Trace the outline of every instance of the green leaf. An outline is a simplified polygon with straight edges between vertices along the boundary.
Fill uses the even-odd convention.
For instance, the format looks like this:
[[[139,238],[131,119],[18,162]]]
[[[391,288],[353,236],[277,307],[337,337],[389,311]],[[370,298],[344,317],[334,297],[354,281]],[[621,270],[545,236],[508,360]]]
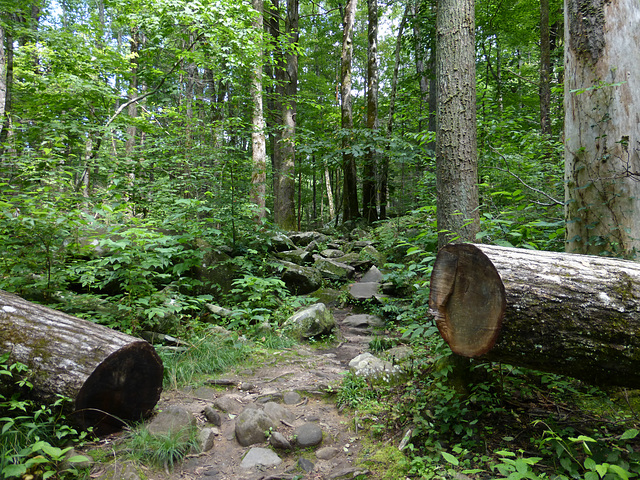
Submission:
[[[629,472],[626,470],[617,465],[609,465],[608,470],[618,475],[621,479],[626,480],[630,479],[629,478]]]
[[[459,466],[459,462],[457,458],[447,452],[444,451],[440,453],[444,459],[451,464],[455,466]]]
[[[584,468],[588,470],[594,470],[596,466],[596,462],[590,457],[589,457],[585,459],[584,464]]]
[[[8,465],[2,470],[2,474],[6,477],[19,477],[26,473],[27,469],[26,465],[19,464],[17,465]]]
[[[640,432],[636,429],[628,429],[621,435],[620,439],[622,440],[626,440],[635,438]]]

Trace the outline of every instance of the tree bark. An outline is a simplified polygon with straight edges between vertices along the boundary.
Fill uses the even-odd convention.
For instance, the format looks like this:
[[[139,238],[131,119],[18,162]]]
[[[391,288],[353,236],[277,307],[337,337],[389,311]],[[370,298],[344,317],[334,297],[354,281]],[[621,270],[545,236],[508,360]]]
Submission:
[[[371,143],[365,151],[362,186],[363,216],[369,224],[378,220],[376,200],[377,199],[376,150],[374,144],[379,125],[378,118],[378,77],[377,54],[378,20],[378,9],[377,0],[367,0],[368,12],[368,45],[367,68],[367,128],[371,133]]]
[[[256,206],[256,219],[259,224],[266,216],[266,151],[265,124],[263,108],[263,84],[262,80],[263,74],[263,61],[262,46],[259,46],[260,50],[253,68],[253,74],[251,80],[251,94],[253,102],[252,131],[252,154],[253,168],[251,180],[252,186],[251,200]],[[263,33],[263,0],[252,0],[252,6],[258,13],[253,22],[253,26],[261,40]]]
[[[479,229],[477,159],[475,58],[474,0],[443,0],[438,3],[437,18],[437,41],[436,64],[437,93],[438,99],[436,137],[436,176],[438,240],[440,247],[456,238],[473,241]]]
[[[357,170],[354,156],[350,149],[352,139],[346,134],[353,129],[353,121],[351,91],[352,81],[353,33],[357,0],[348,0],[344,11],[343,26],[343,40],[341,60],[341,124],[344,136],[342,141],[343,153],[343,169],[344,173],[343,184],[343,221],[348,221],[359,217],[357,190]]]
[[[162,360],[148,342],[22,299],[0,290],[0,351],[11,353],[10,360],[20,362],[29,366],[34,395],[44,401],[54,400],[59,393],[74,400],[72,418],[83,428],[93,426],[97,434],[109,433],[120,429],[126,421],[137,421],[149,415],[158,401],[162,392],[163,370]]]
[[[549,0],[540,0],[540,84],[539,88],[540,106],[540,116],[541,134],[546,135],[551,135],[551,122],[550,107],[551,103],[550,80],[551,63],[550,56],[550,36],[549,13]]]
[[[637,107],[640,103],[640,79],[636,72],[640,71],[640,37],[637,32],[640,21],[640,3],[636,0],[619,0],[611,3],[598,0],[565,0],[565,186],[567,233],[567,252],[594,254],[605,253],[634,257],[640,249],[640,203],[635,200],[640,197],[640,124]]]
[[[460,355],[511,364],[571,376],[593,384],[640,388],[640,337],[636,334],[640,329],[640,264],[624,260],[555,252],[535,251],[486,245],[450,244],[440,250],[435,261],[431,279],[430,306],[441,334],[454,352]]]

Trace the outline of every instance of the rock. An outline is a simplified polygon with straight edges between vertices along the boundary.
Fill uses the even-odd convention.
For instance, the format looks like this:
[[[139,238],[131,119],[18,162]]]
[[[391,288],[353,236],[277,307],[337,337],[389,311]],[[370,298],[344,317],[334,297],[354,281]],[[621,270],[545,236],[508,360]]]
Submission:
[[[295,421],[295,416],[292,412],[282,405],[274,402],[267,402],[263,408],[265,413],[268,415],[276,422],[284,421],[288,423],[291,423]]]
[[[237,396],[233,395],[224,395],[219,397],[214,400],[213,405],[219,410],[225,413],[238,414],[242,411],[243,407],[239,401]]]
[[[401,368],[392,364],[382,360],[367,352],[357,356],[350,361],[349,366],[352,372],[359,376],[362,376],[373,381],[382,381],[388,383],[394,382],[401,378],[403,372]]]
[[[203,284],[197,293],[202,294],[211,294],[219,287],[224,293],[228,293],[232,288],[232,283],[240,269],[230,261],[231,257],[225,253],[215,249],[213,246],[204,240],[200,239],[196,241],[196,248],[204,252],[201,263],[189,272],[190,277],[201,281]]]
[[[330,258],[334,259],[345,255],[344,252],[338,249],[334,249],[328,248],[330,249],[321,250],[320,255],[326,258]]]
[[[284,450],[288,450],[292,449],[291,443],[279,432],[272,432],[269,438],[269,444],[275,448]]]
[[[220,427],[222,423],[222,419],[219,413],[214,410],[211,406],[207,406],[204,410],[204,414],[207,421],[216,426]]]
[[[313,423],[306,423],[294,429],[294,435],[295,439],[297,445],[303,448],[317,445],[322,442],[323,434],[322,429],[317,425]]]
[[[214,444],[215,433],[213,429],[209,428],[204,428],[199,432],[198,439],[201,451],[201,452],[205,452],[210,450],[213,448]]]
[[[250,449],[246,456],[242,460],[240,467],[247,469],[260,466],[264,467],[275,466],[283,462],[278,455],[270,449],[254,447]]]
[[[288,290],[297,295],[306,295],[316,290],[322,286],[323,280],[320,271],[314,268],[303,266],[290,262],[281,261],[280,263],[285,267],[281,275],[281,279],[285,284]]]
[[[308,263],[312,263],[313,259],[311,253],[305,250],[301,249],[294,249],[281,252],[277,252],[275,255],[278,259],[290,262],[299,265],[304,265]]]
[[[307,246],[313,242],[320,243],[324,243],[328,240],[327,236],[321,233],[313,231],[308,232],[296,232],[290,234],[290,238],[295,245],[300,246]]]
[[[298,460],[298,465],[300,469],[307,473],[309,473],[314,470],[315,465],[309,460],[301,456]]]
[[[293,335],[299,338],[306,339],[321,335],[331,334],[336,329],[337,325],[332,313],[323,303],[317,303],[291,316],[285,323],[289,325],[293,326]]]
[[[148,431],[154,435],[162,435],[175,434],[179,433],[181,438],[188,439],[191,429],[195,427],[196,423],[195,417],[188,411],[184,408],[179,406],[171,405],[159,412],[147,427]]]
[[[209,312],[215,315],[222,317],[231,317],[234,311],[219,306],[214,304],[206,303],[205,306]]]
[[[335,457],[339,452],[338,448],[332,447],[325,447],[318,449],[316,452],[316,457],[321,460],[329,460]]]
[[[383,273],[375,266],[373,266],[365,273],[360,281],[364,283],[374,282],[381,283],[383,280]]]
[[[293,405],[298,403],[301,401],[302,397],[296,392],[290,391],[292,392],[285,392],[283,396],[283,402],[287,405]]]
[[[342,325],[353,328],[361,329],[366,330],[369,332],[374,329],[379,328],[384,328],[385,324],[381,318],[374,315],[366,314],[357,314],[355,315],[350,315],[344,318]]]
[[[140,480],[141,471],[130,461],[124,462],[113,462],[100,465],[105,469],[95,480]]]
[[[383,266],[386,262],[385,256],[381,253],[374,247],[371,245],[365,245],[360,251],[359,255],[359,259],[363,261],[371,261],[375,264]],[[376,280],[381,282],[381,277],[380,280]]]
[[[352,278],[355,274],[355,268],[349,265],[319,256],[315,256],[315,265],[321,273],[323,277],[334,280],[346,280]]]
[[[378,300],[386,295],[380,292],[381,284],[376,282],[358,282],[351,285],[349,289],[349,292],[352,298],[356,300],[365,300],[374,299]]]
[[[192,395],[201,399],[212,400],[216,397],[217,391],[212,388],[204,386],[202,386],[192,391]]]
[[[270,250],[274,251],[279,252],[295,249],[295,245],[290,238],[285,235],[280,233],[276,233],[269,238],[270,246]]]
[[[246,408],[237,417],[235,423],[235,433],[237,441],[243,446],[247,446],[263,442],[267,439],[265,433],[271,429],[275,430],[279,424],[263,411],[255,408]]]

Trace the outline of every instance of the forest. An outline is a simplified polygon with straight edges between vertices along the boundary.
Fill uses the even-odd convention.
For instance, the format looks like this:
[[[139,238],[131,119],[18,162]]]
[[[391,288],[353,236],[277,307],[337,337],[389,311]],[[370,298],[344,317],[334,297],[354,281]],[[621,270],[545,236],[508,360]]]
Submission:
[[[260,330],[265,323],[280,331],[287,317],[311,300],[288,287],[272,254],[280,238],[299,232],[321,232],[325,242],[368,240],[381,254],[376,263],[396,296],[379,304],[339,297],[354,308],[383,316],[387,329],[369,345],[376,352],[401,343],[415,349],[414,377],[399,385],[372,386],[348,374],[335,394],[342,407],[379,419],[370,426],[371,441],[383,443],[413,427],[409,449],[387,455],[372,478],[543,478],[628,479],[640,474],[636,391],[619,379],[614,387],[597,386],[530,366],[479,360],[461,366],[438,333],[429,306],[429,282],[439,248],[461,241],[558,254],[559,263],[572,252],[634,262],[640,243],[640,121],[640,39],[640,5],[633,0],[598,1],[592,0],[393,0],[253,1],[205,0],[0,0],[0,290],[136,337],[149,330],[195,343],[215,341],[206,321],[212,304],[236,313],[230,317],[217,317],[219,325],[263,348],[283,348],[294,340]],[[22,397],[30,383],[26,366],[10,361],[10,353],[0,348],[0,374],[20,386],[0,391],[0,472],[8,478],[90,478],[62,461],[67,445],[88,443],[90,435],[65,424],[58,412],[65,399],[46,405]],[[165,356],[165,389],[176,386],[174,360]],[[460,387],[455,372],[465,368],[473,381]],[[323,287],[342,288],[348,281],[324,278]],[[636,347],[623,338],[620,349]],[[523,424],[521,438],[513,423]],[[639,288],[630,280],[631,296]]]

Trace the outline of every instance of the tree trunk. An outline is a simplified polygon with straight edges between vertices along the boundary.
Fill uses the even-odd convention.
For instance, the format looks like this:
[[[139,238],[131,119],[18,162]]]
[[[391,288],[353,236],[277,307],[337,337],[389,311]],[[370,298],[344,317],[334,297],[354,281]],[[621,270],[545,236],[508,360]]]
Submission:
[[[349,149],[352,140],[347,136],[347,132],[353,129],[352,101],[351,97],[352,75],[353,33],[357,0],[348,0],[344,11],[343,28],[343,42],[341,60],[341,124],[344,136],[342,140],[344,181],[343,188],[343,221],[348,221],[359,217],[357,190],[357,170],[354,156]]]
[[[640,126],[637,107],[640,103],[640,78],[637,74],[640,69],[640,37],[637,32],[640,21],[640,3],[636,0],[620,0],[613,2],[589,0],[565,0],[565,185],[568,252],[593,254],[606,253],[617,255],[635,256],[640,248],[640,202],[634,200],[640,197],[640,150]]]
[[[540,0],[540,84],[539,88],[540,106],[540,116],[541,134],[546,135],[551,135],[551,124],[550,107],[551,103],[550,80],[551,63],[550,56],[550,36],[549,13],[549,0]]]
[[[252,154],[253,168],[251,180],[252,186],[252,201],[256,206],[256,221],[261,222],[266,216],[266,150],[265,127],[262,96],[263,92],[262,75],[263,77],[263,55],[261,49],[253,69],[253,74],[251,80],[251,94],[253,102],[252,131]],[[253,8],[259,13],[253,21],[253,26],[261,39],[263,32],[263,0],[252,0]]]
[[[376,200],[377,199],[376,150],[374,144],[379,125],[378,118],[378,76],[377,57],[378,13],[377,0],[367,0],[368,12],[368,45],[367,68],[367,128],[372,132],[370,143],[365,153],[362,185],[363,199],[363,216],[369,224],[378,220]]]
[[[162,391],[163,371],[163,362],[148,342],[22,299],[0,290],[0,352],[11,352],[10,360],[27,364],[30,369],[30,381],[34,385],[33,394],[42,401],[52,401],[59,393],[74,400],[72,418],[84,428],[92,426],[99,435],[120,429],[126,421],[137,421],[149,415],[159,399]]]
[[[0,118],[0,150],[7,140],[10,127],[10,116],[12,112],[12,104],[14,73],[14,49],[13,44],[14,40],[12,35],[9,31],[10,26],[3,29],[4,35],[0,39],[4,47],[4,53],[2,57],[2,72],[0,72],[0,76],[2,84],[1,88],[3,93],[1,109],[2,109],[2,115]]]
[[[474,0],[443,0],[438,3],[437,18],[437,43],[436,70],[438,102],[436,136],[436,174],[438,239],[440,247],[457,237],[473,241],[479,229],[477,159],[475,56]]]
[[[471,244],[450,244],[440,250],[435,261],[431,278],[430,307],[435,316],[438,329],[453,351],[460,355],[505,363],[567,375],[595,384],[640,388],[640,316],[640,263],[602,257]]]

